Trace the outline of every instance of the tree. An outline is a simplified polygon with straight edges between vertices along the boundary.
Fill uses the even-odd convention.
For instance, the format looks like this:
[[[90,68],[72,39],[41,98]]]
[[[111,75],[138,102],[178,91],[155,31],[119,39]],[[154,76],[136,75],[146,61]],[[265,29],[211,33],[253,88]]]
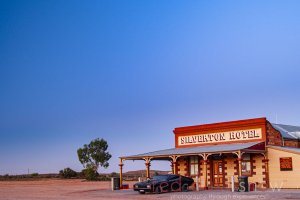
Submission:
[[[98,172],[93,169],[94,168],[89,167],[87,168],[82,171],[84,175],[84,176],[87,180],[94,181],[92,180],[97,180],[99,175]]]
[[[100,139],[98,138],[93,140],[88,144],[84,144],[83,148],[78,148],[77,153],[80,163],[83,164],[84,168],[88,171],[90,172],[92,169],[96,175],[98,170],[99,166],[106,168],[110,165],[108,162],[111,157],[111,154],[107,151],[108,147],[107,143],[104,139]]]
[[[68,167],[69,168],[64,168],[64,169],[59,171],[59,175],[63,178],[72,178],[77,176],[77,172]]]
[[[118,177],[120,175],[118,173],[114,172],[113,171],[110,175],[110,177]]]

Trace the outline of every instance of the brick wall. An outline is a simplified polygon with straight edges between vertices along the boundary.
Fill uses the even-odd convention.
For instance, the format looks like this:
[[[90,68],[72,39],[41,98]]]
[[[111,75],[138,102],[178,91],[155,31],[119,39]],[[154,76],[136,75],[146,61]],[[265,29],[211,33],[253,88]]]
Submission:
[[[265,188],[267,185],[267,183],[265,171],[265,164],[263,161],[264,157],[262,155],[258,154],[251,154],[252,166],[252,174],[249,178],[249,182],[256,183],[258,188]],[[224,155],[223,163],[224,182],[224,188],[231,188],[231,176],[235,176],[235,182],[237,182],[238,174],[238,162],[236,156],[232,154],[226,154],[228,155]],[[180,157],[177,161],[177,166],[178,174],[185,176],[189,176],[189,166],[188,157]],[[202,159],[200,160],[199,161],[199,169],[200,167],[199,176],[199,185],[202,189],[204,186],[204,164]],[[212,162],[213,161],[209,160],[207,166],[207,182],[208,180],[207,186],[209,187],[213,187],[212,182],[212,170],[211,166]]]
[[[188,176],[188,161],[186,157],[180,157],[179,159],[178,157],[177,164],[177,170],[178,174],[184,176]]]
[[[299,142],[296,140],[286,140],[285,138],[284,142],[284,146],[290,147],[299,148]]]
[[[266,141],[267,145],[282,146],[282,138],[280,132],[274,128],[273,127],[270,122],[267,122],[267,128],[266,133],[267,131],[267,137]]]
[[[212,164],[211,160],[207,160],[207,185],[208,187],[212,187],[212,182],[211,178],[212,180],[211,175],[212,175],[211,170],[212,170],[211,165]]]
[[[257,188],[266,188],[266,181],[265,167],[265,163],[262,161],[264,160],[264,156],[262,155],[256,154],[258,155],[252,154],[252,163],[253,161],[252,170],[252,176],[249,177],[249,182],[258,184],[257,185]]]
[[[266,183],[265,164],[263,161],[264,157],[262,155],[258,154],[251,154],[251,158],[252,166],[251,164],[252,170],[252,174],[253,175],[249,176],[248,181],[251,183],[255,183],[257,184],[257,188],[266,188]],[[227,163],[227,167],[228,173],[227,171],[228,179],[228,187],[231,187],[230,178],[230,177],[234,175],[235,179],[235,182],[237,182],[237,180],[239,173],[238,161],[235,155],[234,157],[230,158],[228,158]]]
[[[230,155],[227,155],[225,160],[224,161],[224,168],[225,182],[224,186],[230,188],[232,187],[231,184],[231,177],[235,175],[235,163],[236,157],[235,159],[234,155],[228,154]],[[237,179],[237,176],[235,176],[235,179]]]

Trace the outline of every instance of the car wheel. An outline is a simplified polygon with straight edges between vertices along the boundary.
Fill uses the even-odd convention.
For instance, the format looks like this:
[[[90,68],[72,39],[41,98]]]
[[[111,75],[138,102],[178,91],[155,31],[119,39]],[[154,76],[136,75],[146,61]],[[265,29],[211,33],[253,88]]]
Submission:
[[[183,185],[182,186],[182,191],[184,192],[188,192],[188,186],[189,185],[185,184]]]
[[[145,191],[139,191],[140,194],[145,194]]]
[[[159,186],[158,185],[155,189],[155,193],[158,194],[162,193],[161,192],[161,190]]]

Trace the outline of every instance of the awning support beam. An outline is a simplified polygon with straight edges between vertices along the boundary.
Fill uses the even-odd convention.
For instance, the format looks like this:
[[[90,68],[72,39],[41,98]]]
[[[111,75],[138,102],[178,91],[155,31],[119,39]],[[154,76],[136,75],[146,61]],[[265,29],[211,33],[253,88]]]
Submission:
[[[208,189],[207,173],[208,155],[209,156],[213,154],[209,154],[205,153],[203,154],[199,154],[199,157],[200,155],[203,159],[204,169],[204,174],[203,172],[204,178],[204,189]]]
[[[146,178],[149,179],[150,177],[150,164],[151,166],[150,162],[152,158],[153,157],[147,157],[143,158],[145,160],[146,172]]]
[[[181,156],[179,155],[171,155],[173,156],[169,156],[172,160],[171,159],[172,167],[172,172],[173,174],[177,174],[178,173],[177,166],[177,159]]]
[[[240,150],[236,152],[233,152],[233,154],[237,155],[238,167],[238,173],[240,177],[242,174],[242,155],[245,153],[240,151],[242,150]]]
[[[120,164],[119,162],[120,172],[120,176],[119,174],[120,180],[120,186],[122,186],[123,180],[122,181],[123,177],[123,167],[124,163],[123,165],[123,160],[126,160],[121,158],[120,159]]]

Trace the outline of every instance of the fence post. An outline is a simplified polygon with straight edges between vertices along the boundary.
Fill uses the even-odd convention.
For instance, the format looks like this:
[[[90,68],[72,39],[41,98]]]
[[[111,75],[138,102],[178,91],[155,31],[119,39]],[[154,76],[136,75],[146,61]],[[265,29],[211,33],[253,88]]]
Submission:
[[[197,174],[196,179],[196,191],[199,191],[199,178]]]
[[[231,176],[231,180],[232,192],[234,192],[234,176]]]

